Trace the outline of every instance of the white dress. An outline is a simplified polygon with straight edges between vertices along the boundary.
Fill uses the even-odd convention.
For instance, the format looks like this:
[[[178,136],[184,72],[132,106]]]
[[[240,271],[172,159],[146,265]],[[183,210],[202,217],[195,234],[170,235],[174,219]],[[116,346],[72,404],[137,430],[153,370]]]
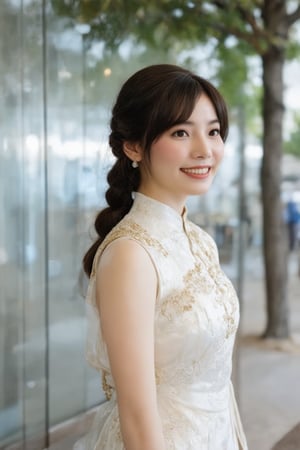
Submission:
[[[103,387],[109,400],[100,406],[93,425],[89,433],[75,445],[74,450],[124,450],[120,429],[114,384],[111,376],[106,347],[101,334],[100,323],[95,301],[95,270],[104,249],[115,239],[128,238],[138,242],[149,255],[156,269],[159,285],[155,315],[155,363],[158,404],[167,450],[246,450],[247,446],[231,384],[232,354],[239,317],[239,306],[235,291],[231,283],[220,268],[216,246],[211,237],[197,226],[168,206],[136,192],[134,203],[130,211],[108,235],[99,248],[96,255],[87,294],[88,321],[89,327],[87,347],[87,361],[102,374]]]

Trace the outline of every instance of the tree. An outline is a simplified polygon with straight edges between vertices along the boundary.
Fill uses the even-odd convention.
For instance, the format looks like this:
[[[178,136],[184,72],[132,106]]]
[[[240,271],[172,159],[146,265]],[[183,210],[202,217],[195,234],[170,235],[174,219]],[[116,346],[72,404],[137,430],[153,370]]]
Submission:
[[[272,0],[215,0],[211,1],[163,0],[130,0],[106,0],[102,2],[95,0],[85,1],[75,0],[71,3],[66,0],[52,0],[52,4],[58,14],[68,15],[72,20],[90,23],[89,39],[100,39],[106,42],[108,49],[118,44],[131,33],[149,44],[167,48],[173,46],[174,42],[211,42],[227,44],[229,37],[235,38],[235,48],[258,55],[261,59],[263,92],[262,105],[263,133],[263,154],[261,172],[261,181],[263,208],[263,229],[264,243],[263,247],[265,268],[267,311],[267,324],[264,337],[285,338],[289,337],[289,321],[287,303],[287,249],[284,234],[283,214],[281,200],[281,164],[283,149],[283,117],[284,113],[283,90],[283,68],[289,52],[297,43],[292,39],[293,26],[300,18],[300,8],[299,1]]]

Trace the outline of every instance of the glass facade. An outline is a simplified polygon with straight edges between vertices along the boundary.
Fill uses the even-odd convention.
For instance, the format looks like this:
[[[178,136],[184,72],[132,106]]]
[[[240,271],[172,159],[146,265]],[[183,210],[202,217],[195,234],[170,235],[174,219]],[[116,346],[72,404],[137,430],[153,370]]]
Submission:
[[[46,337],[45,333],[46,295],[45,184],[45,166],[43,104],[43,58],[42,39],[36,40],[36,36],[42,36],[42,13],[41,9],[33,15],[26,11],[19,5],[9,5],[5,2],[1,2],[0,10],[1,30],[1,75],[2,101],[0,113],[1,119],[0,167],[1,175],[0,187],[1,221],[0,229],[1,279],[1,305],[0,326],[1,330],[0,369],[1,379],[0,402],[0,441],[10,440],[10,435],[15,440],[41,441],[45,434],[47,376],[46,378]]]
[[[107,150],[107,136],[110,106],[121,82],[136,69],[150,63],[166,62],[170,57],[132,44],[128,41],[108,57],[100,42],[89,43],[86,38],[88,25],[70,26],[70,21],[57,15],[48,1],[20,0],[2,0],[0,4],[0,85],[1,89],[0,118],[0,299],[0,449],[19,442],[22,448],[41,449],[49,445],[49,428],[87,410],[104,400],[98,373],[87,367],[84,357],[85,333],[85,312],[82,294],[86,281],[81,272],[81,259],[87,246],[95,212],[104,204],[105,178],[111,159]],[[238,188],[231,180],[238,176],[235,151],[228,150],[227,160],[209,196],[191,201],[189,211],[195,221],[213,232],[221,249],[222,260],[232,275],[236,277],[236,227]],[[227,176],[229,166],[232,179]]]
[[[1,34],[1,84],[0,201],[1,210],[0,229],[0,275],[1,279],[0,334],[0,448],[19,441],[21,448],[44,448],[48,443],[48,431],[50,427],[83,411],[103,400],[97,374],[87,368],[84,359],[85,314],[80,281],[81,258],[87,245],[88,234],[84,233],[89,217],[102,200],[104,157],[99,148],[106,139],[100,132],[95,133],[95,123],[100,121],[99,115],[104,111],[86,111],[85,94],[86,66],[83,36],[74,29],[66,30],[64,22],[55,16],[48,3],[23,1],[3,1],[0,6]],[[87,114],[94,118],[87,121]]]

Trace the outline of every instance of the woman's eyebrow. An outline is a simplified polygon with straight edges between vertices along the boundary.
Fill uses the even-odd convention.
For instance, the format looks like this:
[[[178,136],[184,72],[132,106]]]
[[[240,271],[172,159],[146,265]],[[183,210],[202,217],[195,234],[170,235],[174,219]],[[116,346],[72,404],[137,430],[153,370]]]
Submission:
[[[194,121],[186,120],[187,121],[181,122],[174,126],[183,125],[195,125],[195,122]],[[210,120],[207,122],[209,124],[207,125],[220,124],[220,120],[217,118]]]

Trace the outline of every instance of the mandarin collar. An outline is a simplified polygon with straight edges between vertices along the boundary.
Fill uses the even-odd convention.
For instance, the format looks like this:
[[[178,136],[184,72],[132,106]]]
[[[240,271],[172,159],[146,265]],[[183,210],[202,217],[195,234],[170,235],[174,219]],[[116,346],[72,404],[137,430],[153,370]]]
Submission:
[[[149,216],[149,219],[155,219],[165,221],[181,228],[185,223],[187,219],[187,210],[186,206],[185,206],[182,214],[179,214],[175,209],[164,203],[152,198],[145,195],[139,192],[134,192],[133,194],[134,202],[132,208],[133,211],[139,211]]]

